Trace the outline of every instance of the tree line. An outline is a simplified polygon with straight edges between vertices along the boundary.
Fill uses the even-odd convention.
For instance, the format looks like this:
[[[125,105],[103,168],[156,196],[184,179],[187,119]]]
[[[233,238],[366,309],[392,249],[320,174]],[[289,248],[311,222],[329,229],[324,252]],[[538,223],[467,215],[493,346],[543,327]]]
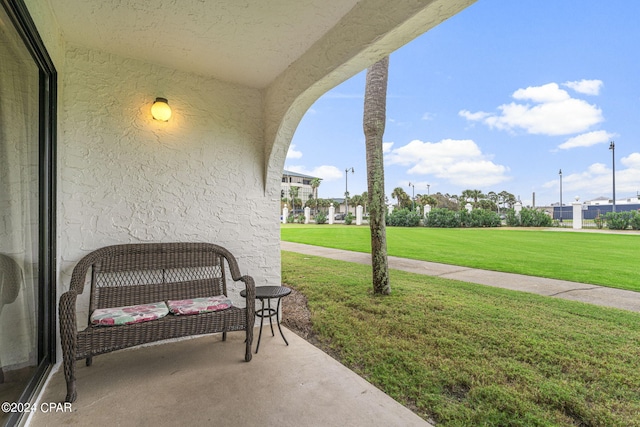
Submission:
[[[513,194],[503,190],[498,193],[491,191],[485,194],[481,190],[475,189],[469,189],[465,190],[459,195],[438,192],[434,194],[417,194],[414,199],[400,187],[396,187],[391,194],[391,197],[396,200],[396,205],[398,208],[411,209],[414,205],[421,206],[429,205],[433,208],[444,208],[456,211],[463,209],[467,203],[470,203],[474,209],[482,209],[499,212],[503,210],[512,208],[518,200]]]
[[[414,200],[402,187],[396,187],[391,194],[391,198],[396,200],[395,207],[402,209],[412,209],[416,206],[423,206],[428,205],[432,208],[444,208],[455,211],[463,210],[468,202],[475,209],[483,209],[498,212],[512,208],[518,200],[515,195],[504,190],[499,192],[490,191],[486,194],[477,189],[466,189],[459,195],[439,192],[432,194],[416,194]],[[322,211],[327,212],[334,200],[317,197],[318,188],[322,181],[316,177],[311,183],[313,192],[305,202],[298,197],[299,187],[294,186],[290,187],[288,198],[283,193],[281,201],[283,205],[287,205],[291,210],[309,207],[316,212]],[[362,205],[367,213],[368,191],[361,194],[347,197],[351,206]],[[386,197],[384,202],[389,203]]]

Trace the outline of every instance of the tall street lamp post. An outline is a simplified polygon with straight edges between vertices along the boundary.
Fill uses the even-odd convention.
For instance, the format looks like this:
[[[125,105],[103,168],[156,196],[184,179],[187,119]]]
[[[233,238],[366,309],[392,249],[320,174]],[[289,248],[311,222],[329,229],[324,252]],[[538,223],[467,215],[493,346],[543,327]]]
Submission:
[[[345,211],[346,209],[345,215],[349,215],[349,209],[348,200],[349,196],[348,187],[348,172],[351,171],[353,175],[354,171],[353,167],[350,168],[346,168],[345,171]]]
[[[430,195],[430,189],[429,191],[430,187],[430,184],[427,184],[428,195]]]
[[[413,187],[412,188],[412,211],[415,211],[415,185],[410,182],[409,181],[409,186]]]
[[[611,141],[610,144],[609,148],[612,152],[612,171],[613,193],[613,202],[612,211],[616,213],[616,201],[615,180],[615,145],[614,141]]]
[[[562,215],[563,204],[562,203],[562,171],[560,168],[559,172],[560,184],[560,207],[559,222],[561,223],[563,222]]]

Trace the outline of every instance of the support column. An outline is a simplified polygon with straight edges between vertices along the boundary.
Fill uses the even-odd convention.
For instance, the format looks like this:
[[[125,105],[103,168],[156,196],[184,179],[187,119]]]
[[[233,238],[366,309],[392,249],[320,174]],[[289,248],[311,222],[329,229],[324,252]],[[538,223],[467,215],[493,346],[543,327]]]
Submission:
[[[576,200],[572,203],[573,211],[573,229],[582,229],[583,225],[582,224],[582,203],[578,201],[580,200],[578,196],[576,196]]]
[[[522,203],[518,201],[518,202],[515,203],[514,207],[515,215],[518,216],[519,216],[522,209]]]

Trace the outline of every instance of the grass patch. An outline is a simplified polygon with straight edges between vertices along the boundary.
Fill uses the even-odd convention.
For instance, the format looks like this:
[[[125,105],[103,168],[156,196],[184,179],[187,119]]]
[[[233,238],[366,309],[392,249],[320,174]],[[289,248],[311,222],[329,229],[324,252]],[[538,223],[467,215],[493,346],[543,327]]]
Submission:
[[[392,270],[392,295],[385,297],[371,295],[371,267],[286,252],[282,256],[282,282],[300,291],[307,297],[314,331],[322,343],[336,353],[344,364],[426,419],[444,426],[640,426],[640,357],[640,316],[636,313]]]
[[[640,246],[640,233],[622,235],[616,234],[564,232],[554,232],[537,230],[489,229],[440,229],[419,227],[413,228],[387,227],[388,254],[394,256],[490,270],[553,278],[630,290],[640,291],[640,283],[636,259]],[[300,225],[283,225],[281,229],[281,240],[370,253],[370,236],[368,227]]]

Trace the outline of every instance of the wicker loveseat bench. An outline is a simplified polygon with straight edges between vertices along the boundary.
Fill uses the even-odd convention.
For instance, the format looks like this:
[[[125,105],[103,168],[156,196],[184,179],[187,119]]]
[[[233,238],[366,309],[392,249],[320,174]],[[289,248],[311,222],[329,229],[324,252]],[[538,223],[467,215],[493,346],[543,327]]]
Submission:
[[[241,274],[235,257],[223,247],[207,243],[153,243],[114,245],[95,250],[81,259],[73,270],[69,291],[61,296],[59,310],[61,340],[67,389],[66,402],[74,402],[77,396],[75,374],[76,360],[86,359],[87,367],[91,365],[93,356],[156,341],[201,334],[222,333],[223,342],[228,331],[245,331],[246,339],[244,360],[249,362],[252,356],[251,349],[255,316],[255,283],[251,276]],[[142,321],[138,318],[133,323],[108,326],[96,325],[96,314],[116,308],[125,308],[124,313],[140,315],[138,307],[165,303],[168,307],[177,300],[196,301],[228,298],[225,273],[227,268],[233,280],[244,282],[246,293],[246,308],[225,305],[211,308],[219,310],[202,312],[196,314],[170,313],[153,320]],[[90,285],[89,324],[84,330],[78,330],[76,315],[76,301],[86,284]]]

